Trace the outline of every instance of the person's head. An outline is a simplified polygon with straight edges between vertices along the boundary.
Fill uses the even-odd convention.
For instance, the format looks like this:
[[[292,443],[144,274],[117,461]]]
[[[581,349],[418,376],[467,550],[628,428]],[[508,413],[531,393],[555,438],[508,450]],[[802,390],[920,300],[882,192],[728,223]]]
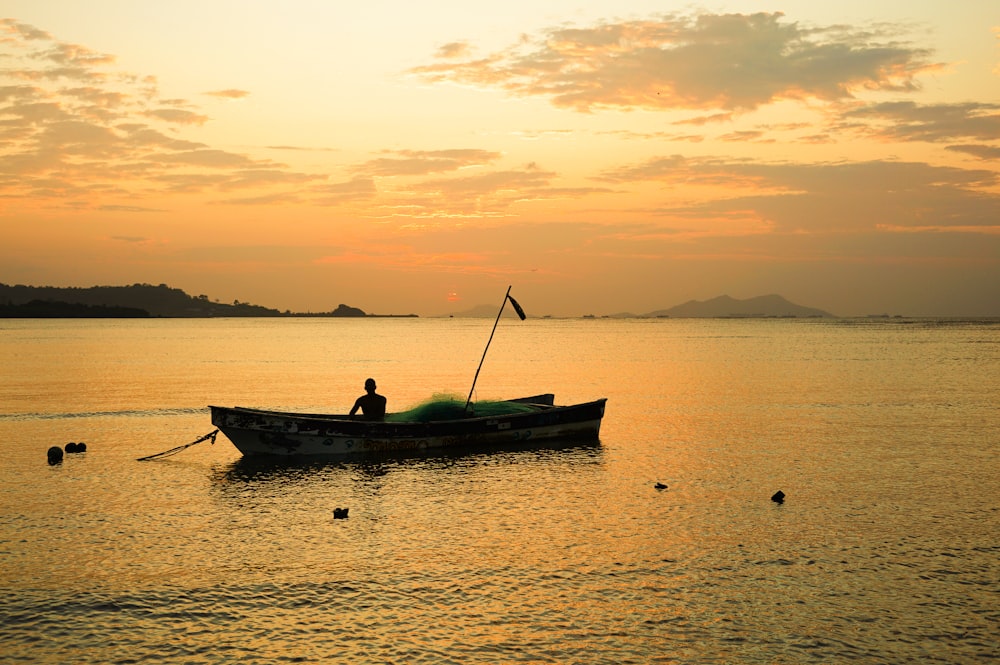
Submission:
[[[366,391],[374,391],[376,388],[376,381],[372,378],[367,378],[364,384]]]

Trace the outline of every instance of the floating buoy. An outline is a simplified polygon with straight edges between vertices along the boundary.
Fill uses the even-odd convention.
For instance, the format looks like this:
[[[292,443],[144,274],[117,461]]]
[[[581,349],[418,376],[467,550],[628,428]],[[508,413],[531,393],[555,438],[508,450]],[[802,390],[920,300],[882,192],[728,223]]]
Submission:
[[[72,442],[65,444],[65,453],[74,453],[78,451],[77,443]]]
[[[663,490],[668,488],[669,487],[665,484],[660,482],[656,482],[654,486],[656,490]]]
[[[78,442],[77,445],[76,452],[80,453],[85,452],[86,452],[87,448],[87,447],[86,443],[82,442]]]
[[[53,446],[48,449],[47,453],[48,461],[49,465],[55,465],[61,463],[63,458],[63,450],[57,446]]]
[[[334,519],[347,519],[348,515],[349,508],[334,508],[333,515]]]
[[[785,496],[783,492],[779,490],[773,496],[772,494],[771,500],[779,504],[783,503]]]

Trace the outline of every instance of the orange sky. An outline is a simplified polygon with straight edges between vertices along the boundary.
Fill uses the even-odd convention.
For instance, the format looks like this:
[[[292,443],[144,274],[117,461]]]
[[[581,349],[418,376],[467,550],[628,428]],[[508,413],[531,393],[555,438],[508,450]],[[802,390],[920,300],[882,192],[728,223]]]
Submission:
[[[347,9],[332,1],[5,1],[0,26],[0,275],[2,283],[62,286],[163,283],[225,302],[237,299],[280,309],[321,311],[345,303],[372,312],[435,315],[501,301],[507,285],[531,315],[641,313],[723,294],[743,298],[772,293],[838,314],[1000,315],[1000,2],[938,2],[725,2],[700,6],[677,2],[508,2],[492,7],[454,0],[413,3],[375,1]]]

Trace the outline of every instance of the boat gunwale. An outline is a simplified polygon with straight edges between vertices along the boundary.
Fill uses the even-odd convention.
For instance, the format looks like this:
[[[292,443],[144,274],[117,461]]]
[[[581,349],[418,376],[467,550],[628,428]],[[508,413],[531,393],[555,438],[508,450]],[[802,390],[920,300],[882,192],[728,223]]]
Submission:
[[[371,421],[342,414],[317,414],[272,410],[241,406],[229,407],[214,405],[208,405],[212,411],[234,412],[247,415],[276,418],[299,422],[350,423],[355,426],[372,426],[387,425],[395,427],[442,425],[465,423],[473,424],[488,421],[504,420],[533,417],[541,413],[554,412],[563,412],[580,408],[588,408],[607,401],[607,397],[575,404],[559,405],[526,401],[540,397],[548,399],[549,395],[539,395],[526,398],[520,398],[501,401],[528,404],[536,410],[501,414],[424,421],[388,420]]]
[[[418,421],[404,421],[388,420],[371,421],[340,414],[310,414],[294,412],[268,410],[251,407],[229,407],[214,405],[208,407],[214,411],[233,412],[248,415],[276,418],[300,422],[344,423],[373,426],[379,425],[404,426],[467,423],[478,423],[482,421],[527,418],[543,413],[560,412],[593,406],[607,401],[607,397],[587,402],[565,405],[531,404],[537,409],[532,411],[466,417],[440,420]]]

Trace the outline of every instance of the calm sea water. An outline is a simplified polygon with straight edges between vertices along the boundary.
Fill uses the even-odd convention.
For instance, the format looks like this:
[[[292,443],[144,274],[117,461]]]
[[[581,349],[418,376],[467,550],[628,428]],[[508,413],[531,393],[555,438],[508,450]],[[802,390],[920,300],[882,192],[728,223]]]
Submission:
[[[476,396],[483,400],[554,391],[559,403],[609,398],[600,443],[362,461],[247,462],[223,437],[156,462],[135,459],[181,445],[211,431],[207,404],[345,412],[372,375],[394,411],[409,408],[438,392],[467,396],[492,320],[414,319],[220,319],[123,321],[1,321],[0,337],[0,663],[819,663],[980,662],[1000,657],[1000,322],[915,320],[502,320],[479,377]],[[49,467],[46,449],[86,441],[88,451]],[[333,520],[334,507],[350,507],[349,519]],[[788,496],[782,506],[769,499],[779,488]]]

